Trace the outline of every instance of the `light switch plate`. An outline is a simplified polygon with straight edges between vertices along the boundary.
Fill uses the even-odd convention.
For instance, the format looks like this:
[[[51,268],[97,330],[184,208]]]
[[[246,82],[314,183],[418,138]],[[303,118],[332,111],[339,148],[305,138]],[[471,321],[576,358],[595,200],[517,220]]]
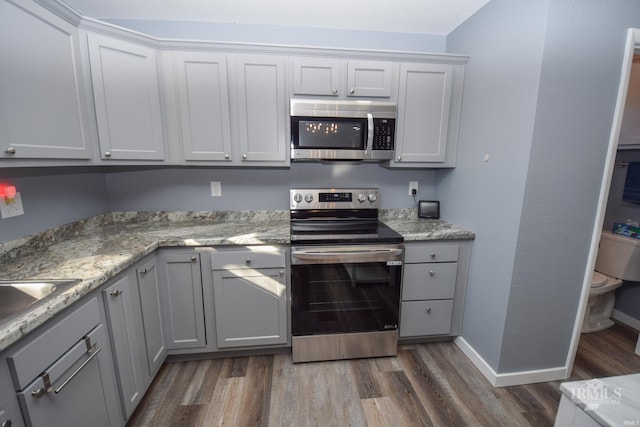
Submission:
[[[18,191],[14,198],[12,203],[7,204],[4,200],[0,199],[0,212],[3,219],[23,215],[24,213],[23,207],[21,199],[21,195]]]

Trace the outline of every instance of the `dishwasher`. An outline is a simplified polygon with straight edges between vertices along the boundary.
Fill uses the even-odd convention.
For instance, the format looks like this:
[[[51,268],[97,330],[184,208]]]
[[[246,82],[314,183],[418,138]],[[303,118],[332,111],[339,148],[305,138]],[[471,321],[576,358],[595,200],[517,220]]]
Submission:
[[[78,426],[107,427],[122,425],[124,421],[117,410],[116,391],[105,328],[100,318],[100,311],[97,300],[93,298],[45,330],[7,358],[20,405],[27,425],[32,426]]]

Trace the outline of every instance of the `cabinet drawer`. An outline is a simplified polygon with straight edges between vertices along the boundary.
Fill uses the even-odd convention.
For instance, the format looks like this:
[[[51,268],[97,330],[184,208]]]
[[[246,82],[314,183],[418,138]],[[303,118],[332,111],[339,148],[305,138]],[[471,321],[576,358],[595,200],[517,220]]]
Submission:
[[[285,251],[281,249],[276,249],[270,246],[261,247],[257,246],[249,247],[236,251],[219,251],[211,254],[211,258],[212,270],[231,270],[243,268],[281,268],[285,267]]]
[[[454,297],[456,283],[457,269],[457,263],[452,262],[450,263],[405,264],[404,268],[402,300],[450,299]]]
[[[99,307],[97,298],[93,298],[63,318],[47,327],[46,331],[11,355],[7,359],[16,387],[22,389],[54,362],[56,358],[63,354],[97,325],[101,323]]]
[[[434,301],[416,301],[402,302],[401,307],[400,330],[399,337],[423,336],[434,335],[445,335],[450,333],[453,308],[453,300],[438,300]]]
[[[405,263],[443,262],[454,262],[458,260],[458,252],[459,248],[458,244],[432,244],[427,245],[405,245]]]

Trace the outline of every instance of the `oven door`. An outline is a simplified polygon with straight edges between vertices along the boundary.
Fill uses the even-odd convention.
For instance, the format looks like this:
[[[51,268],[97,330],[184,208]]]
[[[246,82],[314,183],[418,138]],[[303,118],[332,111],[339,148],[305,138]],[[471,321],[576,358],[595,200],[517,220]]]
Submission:
[[[292,336],[379,331],[397,330],[398,321],[403,247],[399,245],[344,245],[340,246],[315,246],[293,247],[291,252],[292,290]]]
[[[292,136],[291,157],[298,160],[311,159],[339,159],[360,160],[364,159],[367,151],[371,149],[372,136],[369,135],[369,130],[373,131],[372,117],[369,113],[369,117],[359,118],[353,118],[291,117],[291,132]]]

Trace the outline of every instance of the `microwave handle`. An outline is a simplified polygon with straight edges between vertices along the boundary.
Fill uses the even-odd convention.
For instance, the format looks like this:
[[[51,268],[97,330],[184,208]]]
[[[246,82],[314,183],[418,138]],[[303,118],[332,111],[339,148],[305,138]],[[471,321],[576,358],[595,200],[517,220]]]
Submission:
[[[368,128],[367,143],[365,154],[367,154],[371,152],[373,143],[374,131],[374,125],[373,114],[371,113],[367,113]]]

